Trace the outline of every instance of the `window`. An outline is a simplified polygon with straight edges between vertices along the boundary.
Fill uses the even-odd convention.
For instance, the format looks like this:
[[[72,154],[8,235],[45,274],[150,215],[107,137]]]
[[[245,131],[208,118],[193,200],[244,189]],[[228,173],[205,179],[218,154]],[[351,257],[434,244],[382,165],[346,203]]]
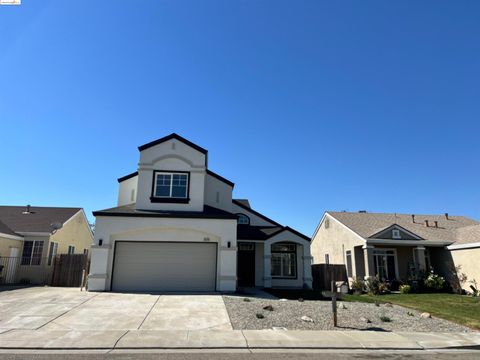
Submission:
[[[254,251],[255,249],[255,244],[253,243],[239,243],[238,246],[238,250],[241,251]]]
[[[396,270],[395,259],[396,255],[394,250],[386,249],[374,249],[373,252],[374,263],[375,275],[379,277],[380,280],[394,280],[396,277]]]
[[[54,242],[50,242],[50,245],[48,257],[48,266],[52,265],[53,260],[54,258],[57,254],[58,247],[58,243]]]
[[[75,252],[75,246],[71,246],[71,244],[68,248],[68,254],[74,254]]]
[[[346,252],[346,265],[347,275],[348,277],[352,277],[352,258],[351,251],[349,250],[347,251]]]
[[[325,254],[325,264],[327,264],[328,266],[329,262],[329,254]]]
[[[400,230],[396,229],[395,228],[392,232],[392,235],[393,239],[401,239]]]
[[[154,179],[154,185],[153,198],[187,199],[188,193],[188,173],[175,173],[159,172],[155,172]]]
[[[25,241],[24,244],[23,252],[22,256],[21,265],[40,265],[42,256],[43,250],[44,241]]]
[[[239,213],[241,214],[237,214],[238,218],[238,224],[248,224],[246,225],[250,224],[250,219],[247,215],[243,214]]]
[[[328,217],[326,220],[325,218],[325,229],[328,229],[330,224]]]
[[[84,249],[83,252],[84,255],[88,255],[89,251],[88,249]]]
[[[296,278],[296,244],[273,244],[271,251],[271,273],[272,277],[283,278]]]

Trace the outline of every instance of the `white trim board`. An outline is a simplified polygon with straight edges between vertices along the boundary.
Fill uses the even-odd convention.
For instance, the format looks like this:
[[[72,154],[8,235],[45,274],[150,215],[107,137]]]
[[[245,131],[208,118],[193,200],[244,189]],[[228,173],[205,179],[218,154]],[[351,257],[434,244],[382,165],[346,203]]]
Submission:
[[[455,244],[448,246],[447,247],[448,250],[457,250],[473,248],[479,248],[480,246],[480,242],[475,242],[477,243],[459,244],[455,245]]]

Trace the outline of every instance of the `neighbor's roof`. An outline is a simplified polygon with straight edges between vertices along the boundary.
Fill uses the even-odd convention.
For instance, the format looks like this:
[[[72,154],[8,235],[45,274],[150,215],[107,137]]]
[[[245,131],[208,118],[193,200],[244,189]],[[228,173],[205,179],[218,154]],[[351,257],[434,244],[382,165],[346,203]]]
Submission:
[[[0,222],[0,234],[14,235],[17,236],[19,235],[17,234],[12,230],[5,224],[1,221]]]
[[[460,239],[460,234],[466,239],[470,237],[476,231],[472,230],[465,231],[460,229],[476,225],[480,225],[480,222],[474,220],[463,216],[449,216],[447,221],[446,215],[423,215],[415,214],[415,224],[412,220],[412,214],[369,213],[351,212],[335,212],[327,211],[327,213],[364,238],[368,238],[389,227],[394,224],[396,224],[426,240],[439,241],[450,241],[454,242]],[[438,221],[438,228],[434,227],[434,221]],[[425,224],[425,220],[429,221],[429,228]]]
[[[94,216],[112,216],[135,217],[157,217],[180,218],[200,218],[223,219],[237,219],[236,215],[230,213],[217,208],[206,205],[204,205],[204,211],[180,211],[158,210],[138,210],[135,208],[135,204],[131,204],[92,212]]]
[[[460,228],[456,230],[456,239],[455,243],[458,244],[466,244],[480,242],[480,224],[476,225],[474,225]]]
[[[57,222],[64,223],[79,211],[83,209],[79,208],[55,207],[30,207],[30,213],[24,214],[26,210],[26,206],[0,206],[0,220],[10,229],[16,233],[23,232],[47,232],[49,233],[53,231],[51,224]]]
[[[175,139],[183,143],[204,154],[207,154],[208,152],[207,150],[197,145],[177,134],[173,133],[169,135],[153,141],[145,144],[138,147],[139,151],[142,151],[154,146],[172,139]]]

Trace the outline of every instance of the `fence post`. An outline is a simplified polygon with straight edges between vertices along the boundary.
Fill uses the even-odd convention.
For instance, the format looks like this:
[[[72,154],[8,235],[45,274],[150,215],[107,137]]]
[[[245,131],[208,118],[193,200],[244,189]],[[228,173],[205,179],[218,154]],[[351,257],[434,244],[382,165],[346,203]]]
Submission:
[[[334,327],[337,327],[337,292],[336,283],[333,279],[331,282],[332,301],[332,305],[333,319]]]

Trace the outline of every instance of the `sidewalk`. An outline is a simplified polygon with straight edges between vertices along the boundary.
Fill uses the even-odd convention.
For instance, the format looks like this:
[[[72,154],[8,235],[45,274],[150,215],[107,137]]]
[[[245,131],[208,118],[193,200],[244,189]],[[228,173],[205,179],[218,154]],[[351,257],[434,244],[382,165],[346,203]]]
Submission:
[[[137,330],[123,331],[22,330],[10,330],[0,334],[0,349],[39,349],[50,350],[57,349],[68,350],[131,349],[285,349],[350,349],[415,350],[450,349],[480,349],[480,333],[435,333],[352,331],[311,331],[237,330],[222,331],[217,330],[177,331]]]

